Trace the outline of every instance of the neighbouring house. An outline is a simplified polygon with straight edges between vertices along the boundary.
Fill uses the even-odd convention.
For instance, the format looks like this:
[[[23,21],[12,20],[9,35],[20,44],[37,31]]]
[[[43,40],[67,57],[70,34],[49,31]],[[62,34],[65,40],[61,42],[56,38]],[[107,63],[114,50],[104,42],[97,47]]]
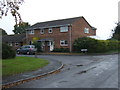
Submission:
[[[83,37],[91,36],[95,36],[96,34],[96,28],[92,27],[86,20],[83,16],[79,17],[71,18],[66,19],[56,20],[44,22],[37,23],[33,25],[26,30],[26,40],[28,44],[31,44],[33,40],[33,38],[37,37],[38,38],[40,39],[36,41],[43,43],[42,44],[42,47],[43,51],[47,52],[55,50],[53,49],[56,48],[68,48],[70,52],[74,49],[72,47],[75,40],[75,39]]]
[[[9,45],[10,46],[12,46],[14,50],[15,49],[19,48],[23,45],[26,44],[26,34],[17,34],[13,35],[6,35],[2,36],[2,42],[3,42]]]

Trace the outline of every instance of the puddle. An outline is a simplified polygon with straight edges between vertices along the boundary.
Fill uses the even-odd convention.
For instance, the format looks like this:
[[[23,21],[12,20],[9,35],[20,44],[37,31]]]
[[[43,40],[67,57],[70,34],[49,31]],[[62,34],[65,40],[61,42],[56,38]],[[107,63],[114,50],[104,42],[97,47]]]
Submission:
[[[84,66],[82,64],[78,64],[76,65],[77,67]]]

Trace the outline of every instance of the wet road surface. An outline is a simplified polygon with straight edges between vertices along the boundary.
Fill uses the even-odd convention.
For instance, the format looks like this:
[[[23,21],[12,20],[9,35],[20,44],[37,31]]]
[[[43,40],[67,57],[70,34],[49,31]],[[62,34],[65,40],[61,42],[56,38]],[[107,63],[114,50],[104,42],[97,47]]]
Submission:
[[[60,61],[64,64],[64,68],[59,73],[50,75],[42,78],[40,79],[35,80],[18,85],[12,88],[118,88],[118,54],[113,54],[115,55],[106,55],[88,56],[60,56],[42,55],[37,56],[40,58],[44,58],[50,60],[56,60]]]

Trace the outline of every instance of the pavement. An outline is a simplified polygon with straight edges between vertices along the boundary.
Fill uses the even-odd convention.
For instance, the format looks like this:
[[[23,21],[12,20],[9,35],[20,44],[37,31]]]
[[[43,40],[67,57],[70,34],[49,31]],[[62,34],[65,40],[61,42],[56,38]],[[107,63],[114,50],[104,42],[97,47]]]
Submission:
[[[50,63],[46,66],[35,71],[22,73],[20,74],[15,75],[7,77],[3,77],[2,80],[2,87],[4,88],[8,88],[12,86],[18,85],[18,84],[26,82],[31,80],[35,80],[36,78],[40,78],[45,76],[49,74],[55,73],[55,72],[60,70],[63,66],[64,65],[60,62],[55,60],[49,60]]]

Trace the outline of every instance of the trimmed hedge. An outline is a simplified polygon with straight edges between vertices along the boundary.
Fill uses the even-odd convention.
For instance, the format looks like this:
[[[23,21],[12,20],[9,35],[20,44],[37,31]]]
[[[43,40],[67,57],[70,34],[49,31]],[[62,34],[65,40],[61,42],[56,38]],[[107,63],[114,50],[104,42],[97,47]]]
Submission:
[[[2,59],[6,59],[15,58],[16,56],[15,50],[12,49],[12,47],[7,45],[8,44],[2,43]]]
[[[97,40],[92,38],[86,37],[82,37],[84,38],[79,38],[75,40],[73,47],[75,52],[81,52],[81,49],[87,49],[88,51],[88,53],[102,53],[113,50],[118,50],[119,49],[120,51],[120,42],[119,41],[107,40]]]
[[[51,52],[69,52],[69,48],[56,48]]]

